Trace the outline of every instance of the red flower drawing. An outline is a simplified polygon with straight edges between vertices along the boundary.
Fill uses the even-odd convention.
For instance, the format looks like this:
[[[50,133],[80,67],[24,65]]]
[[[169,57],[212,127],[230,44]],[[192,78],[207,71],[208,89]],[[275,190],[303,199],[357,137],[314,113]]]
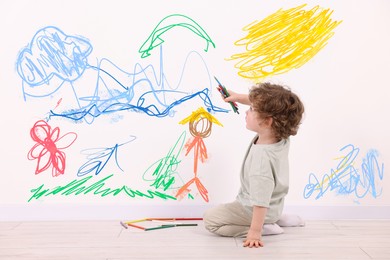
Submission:
[[[29,160],[38,160],[36,169],[34,174],[38,174],[52,167],[52,176],[55,177],[64,174],[65,170],[66,162],[66,156],[63,150],[69,147],[74,143],[77,138],[77,134],[73,132],[69,132],[62,136],[60,136],[60,129],[57,127],[53,128],[46,122],[42,120],[38,120],[30,130],[30,136],[36,143],[30,150],[27,156]]]

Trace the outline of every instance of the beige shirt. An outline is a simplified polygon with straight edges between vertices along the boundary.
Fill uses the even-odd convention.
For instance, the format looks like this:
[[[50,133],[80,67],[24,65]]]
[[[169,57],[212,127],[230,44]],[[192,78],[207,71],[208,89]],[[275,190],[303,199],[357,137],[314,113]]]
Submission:
[[[274,144],[255,144],[256,136],[252,141],[245,155],[240,176],[241,186],[236,199],[252,214],[253,206],[258,206],[267,207],[268,209],[265,219],[265,223],[274,223],[279,219],[282,213],[284,204],[284,198],[288,192],[289,186],[289,169],[288,156],[290,140],[286,139]]]

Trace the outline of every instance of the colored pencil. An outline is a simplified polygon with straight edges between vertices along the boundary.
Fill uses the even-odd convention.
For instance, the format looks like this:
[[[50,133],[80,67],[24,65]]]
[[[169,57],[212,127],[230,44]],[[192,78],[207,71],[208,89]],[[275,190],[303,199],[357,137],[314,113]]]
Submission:
[[[192,221],[199,220],[203,220],[203,218],[147,218],[147,220],[153,220],[168,221],[178,221],[176,220],[181,221],[187,220]]]
[[[140,219],[123,222],[126,223],[134,223],[147,221],[150,219],[146,218],[142,218],[144,219]]]
[[[224,97],[225,98],[229,96],[230,96],[230,95],[225,87],[220,83],[218,79],[214,76],[214,77],[217,82],[219,86],[220,87],[217,87],[218,90]],[[234,102],[229,101],[228,104],[229,102],[231,106],[233,111],[238,114],[239,114],[238,107],[236,103]]]
[[[203,218],[143,218],[145,219],[140,219],[127,221],[123,222],[124,221],[120,221],[120,223],[124,228],[128,229],[129,226],[132,227],[140,229],[146,231],[160,229],[173,227],[188,226],[196,226],[199,224],[189,223],[173,223],[176,221],[187,221],[194,220],[192,221],[199,220],[203,220]],[[143,222],[145,221],[151,221],[155,222],[166,223],[159,226],[153,227],[149,227],[149,228],[133,224],[139,222]]]
[[[136,225],[129,223],[125,223],[129,226],[143,230],[146,230],[146,228],[141,226]]]
[[[148,228],[143,229],[146,231],[161,229],[168,228],[176,227],[175,226],[175,225],[164,225],[160,226]]]
[[[170,225],[161,225],[164,226],[172,226],[176,227],[183,226],[196,226],[199,224],[174,224]]]
[[[120,224],[126,229],[128,229],[128,225],[121,221],[120,220]]]

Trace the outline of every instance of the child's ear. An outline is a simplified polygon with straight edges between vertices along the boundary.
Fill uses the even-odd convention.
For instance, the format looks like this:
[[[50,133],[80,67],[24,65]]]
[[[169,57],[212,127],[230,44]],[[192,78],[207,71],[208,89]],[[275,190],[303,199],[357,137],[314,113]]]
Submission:
[[[264,123],[268,126],[266,127],[271,127],[271,126],[273,122],[273,118],[270,116],[268,117],[264,120]]]

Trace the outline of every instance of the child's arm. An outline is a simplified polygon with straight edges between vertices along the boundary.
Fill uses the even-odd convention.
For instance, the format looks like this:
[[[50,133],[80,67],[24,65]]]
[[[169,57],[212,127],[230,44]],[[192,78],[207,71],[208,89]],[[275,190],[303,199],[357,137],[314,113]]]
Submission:
[[[265,217],[268,209],[264,207],[257,206],[253,206],[253,211],[251,225],[246,239],[244,242],[243,246],[246,247],[263,247],[264,245],[262,239],[262,235],[261,235]]]
[[[246,105],[250,105],[249,97],[248,94],[242,94],[234,92],[235,91],[228,90],[228,91],[230,95],[228,97],[224,98],[224,101],[229,102],[237,102]]]

